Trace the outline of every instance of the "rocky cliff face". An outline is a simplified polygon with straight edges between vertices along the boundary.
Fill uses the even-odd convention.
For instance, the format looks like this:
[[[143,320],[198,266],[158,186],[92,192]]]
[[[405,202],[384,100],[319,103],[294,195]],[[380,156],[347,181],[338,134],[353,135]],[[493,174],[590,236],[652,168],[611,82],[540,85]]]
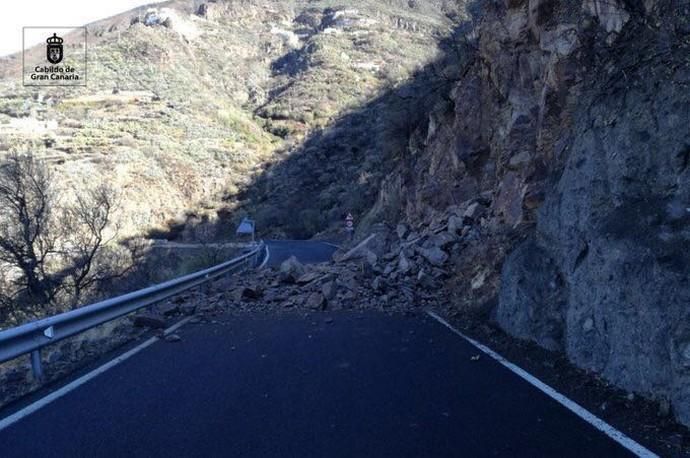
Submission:
[[[425,226],[434,225],[458,238],[448,251],[455,308],[490,316],[511,334],[566,353],[578,366],[597,372],[623,388],[672,403],[678,418],[690,425],[690,288],[688,281],[690,234],[690,118],[689,3],[664,1],[604,1],[509,0],[482,2],[477,24],[457,40],[470,57],[465,60],[451,91],[416,131],[396,172],[383,184],[374,215],[392,202],[404,201],[404,216]]]

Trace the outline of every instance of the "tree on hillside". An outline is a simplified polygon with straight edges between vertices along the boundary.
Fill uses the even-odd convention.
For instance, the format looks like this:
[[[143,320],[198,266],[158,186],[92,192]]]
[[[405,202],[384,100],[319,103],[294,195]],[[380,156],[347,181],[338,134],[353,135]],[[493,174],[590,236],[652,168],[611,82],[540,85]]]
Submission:
[[[11,281],[16,285],[16,291],[2,291],[4,301],[13,299],[21,291],[27,300],[33,303],[48,303],[52,301],[56,288],[46,270],[48,260],[55,250],[55,232],[51,225],[54,219],[52,213],[54,204],[49,177],[45,169],[30,156],[9,155],[0,168],[0,262],[15,268],[19,271],[19,276]]]
[[[111,227],[115,201],[113,189],[103,185],[78,193],[72,202],[65,203],[58,200],[59,192],[44,165],[31,155],[10,154],[0,165],[0,263],[4,281],[0,288],[0,305],[9,306],[13,312],[19,307],[24,312],[32,313],[39,309],[77,306],[85,292],[96,289],[101,284],[126,274],[133,267],[136,253],[130,249],[125,253],[112,248],[111,244],[116,234],[116,228]]]

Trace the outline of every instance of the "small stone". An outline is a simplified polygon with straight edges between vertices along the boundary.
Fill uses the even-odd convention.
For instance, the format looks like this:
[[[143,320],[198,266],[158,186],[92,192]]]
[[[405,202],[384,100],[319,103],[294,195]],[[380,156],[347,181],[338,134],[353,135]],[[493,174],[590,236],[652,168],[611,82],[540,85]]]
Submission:
[[[321,292],[326,299],[326,300],[330,300],[334,298],[336,294],[336,285],[334,281],[328,281],[321,286]]]
[[[509,161],[509,167],[512,169],[518,169],[527,164],[531,161],[532,155],[527,151],[523,151],[518,153],[511,157]]]
[[[134,326],[138,327],[163,328],[166,326],[166,322],[165,318],[161,315],[150,313],[144,313],[137,315],[134,319]]]
[[[474,219],[478,216],[480,208],[480,204],[478,202],[474,202],[476,203],[471,204],[466,210],[463,215],[464,218],[470,219]]]
[[[319,278],[320,274],[319,272],[307,272],[299,277],[296,281],[297,284],[301,285],[305,285]]]
[[[187,303],[188,304],[183,304],[180,306],[180,310],[183,315],[189,316],[193,315],[196,311],[196,306],[195,304]]]
[[[335,321],[334,320],[332,317],[329,317],[325,318],[324,322],[327,324],[331,324]]]
[[[56,350],[52,352],[47,356],[46,361],[48,364],[52,364],[58,361],[63,358],[63,352],[58,349],[56,349]]]
[[[592,318],[588,318],[584,321],[583,325],[583,329],[585,332],[589,332],[593,330],[594,326],[594,322]]]
[[[167,342],[176,343],[174,342],[179,342],[182,340],[180,336],[176,334],[171,334],[167,336],[166,335],[165,339]]]
[[[439,267],[443,266],[448,259],[448,254],[438,247],[432,247],[434,248],[424,249],[418,248],[417,250],[420,255],[428,262],[434,266]]]
[[[8,384],[22,382],[26,382],[27,371],[13,370],[8,372],[5,376],[4,384]]]
[[[383,281],[381,277],[377,276],[372,282],[372,289],[375,291],[379,292],[383,290]]]
[[[166,304],[158,307],[160,312],[161,313],[165,316],[171,316],[176,314],[179,312],[180,308],[178,304]]]
[[[412,266],[412,264],[407,258],[404,253],[401,253],[400,258],[399,256],[398,268],[402,274],[406,273],[411,270]]]
[[[244,300],[256,300],[260,299],[263,295],[262,289],[258,287],[245,287],[238,289],[235,293],[235,297],[238,302]]]
[[[409,231],[408,226],[403,223],[399,223],[396,228],[396,232],[399,238],[399,239],[404,240],[407,235]]]
[[[417,277],[417,283],[422,287],[426,289],[431,289],[435,286],[433,278],[423,269],[421,269],[418,274]]]
[[[311,309],[318,310],[325,310],[327,302],[323,294],[319,293],[320,292],[316,292],[309,295],[306,302],[306,306]]]
[[[447,228],[448,233],[455,235],[463,228],[463,219],[457,216],[454,215],[449,218]]]
[[[671,412],[671,407],[670,402],[666,399],[662,399],[659,403],[658,416],[664,418],[669,416]]]

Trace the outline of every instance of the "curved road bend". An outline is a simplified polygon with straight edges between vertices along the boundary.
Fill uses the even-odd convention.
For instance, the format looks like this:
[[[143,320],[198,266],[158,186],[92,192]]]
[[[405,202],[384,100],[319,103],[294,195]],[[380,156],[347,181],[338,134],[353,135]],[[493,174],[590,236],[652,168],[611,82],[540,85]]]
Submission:
[[[633,456],[629,451],[489,357],[476,358],[477,349],[425,314],[407,317],[370,312],[321,312],[308,315],[301,314],[222,316],[214,323],[189,324],[175,331],[183,340],[176,343],[159,341],[11,425],[0,429],[0,458],[56,457],[61,458],[157,457],[402,458],[467,457],[614,457]],[[323,258],[333,247],[315,242],[268,242],[274,264],[294,254],[304,262]],[[0,423],[12,412],[8,408],[0,412]]]
[[[328,262],[337,248],[336,246],[326,242],[314,241],[292,241],[270,240],[265,242],[269,251],[269,257],[267,265],[273,267],[279,266],[285,260],[294,255],[301,263],[315,263]]]

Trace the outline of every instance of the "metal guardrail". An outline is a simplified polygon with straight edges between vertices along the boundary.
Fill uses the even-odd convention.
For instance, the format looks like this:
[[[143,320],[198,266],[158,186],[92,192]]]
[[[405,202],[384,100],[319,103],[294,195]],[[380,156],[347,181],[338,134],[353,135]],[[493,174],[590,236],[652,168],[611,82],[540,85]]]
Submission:
[[[207,269],[133,292],[85,306],[77,309],[8,329],[0,332],[0,364],[31,352],[31,359],[33,374],[38,379],[42,379],[41,348],[60,341],[161,301],[226,274],[233,273],[245,267],[257,266],[265,248],[263,240],[248,253]]]

